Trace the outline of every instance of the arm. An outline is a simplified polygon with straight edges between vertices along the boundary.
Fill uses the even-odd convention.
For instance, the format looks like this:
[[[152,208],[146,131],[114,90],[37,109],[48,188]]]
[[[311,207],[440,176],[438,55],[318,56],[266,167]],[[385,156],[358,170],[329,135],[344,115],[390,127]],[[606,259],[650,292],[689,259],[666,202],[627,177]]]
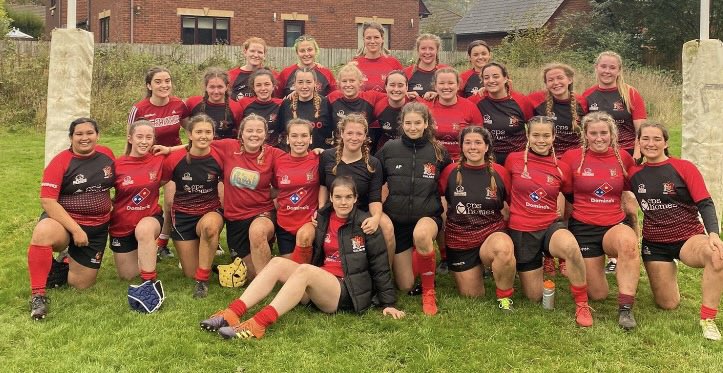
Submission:
[[[369,205],[369,212],[371,216],[367,218],[362,222],[361,227],[365,234],[372,234],[376,232],[378,228],[379,224],[383,211],[383,207],[381,202],[371,202]]]
[[[49,217],[59,222],[67,231],[71,233],[75,245],[82,247],[88,245],[88,238],[85,232],[81,228],[80,226],[54,198],[41,198],[41,205],[43,209]]]
[[[366,243],[366,253],[369,266],[368,266],[374,289],[378,297],[379,302],[385,313],[389,308],[393,308],[396,302],[396,292],[392,280],[385,243],[381,232],[378,231],[374,233],[365,235]]]

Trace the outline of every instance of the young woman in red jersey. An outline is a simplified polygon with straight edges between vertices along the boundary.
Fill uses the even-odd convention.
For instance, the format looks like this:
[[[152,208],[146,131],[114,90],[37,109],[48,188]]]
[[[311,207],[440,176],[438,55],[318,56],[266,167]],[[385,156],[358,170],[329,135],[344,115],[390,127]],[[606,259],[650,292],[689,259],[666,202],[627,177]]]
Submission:
[[[363,46],[353,60],[359,69],[363,73],[362,86],[362,91],[368,91],[373,90],[379,92],[384,92],[384,81],[388,73],[394,70],[399,70],[403,69],[402,64],[394,57],[389,55],[384,46],[384,35],[385,31],[383,26],[375,22],[367,22],[362,25]]]
[[[369,128],[369,137],[372,141],[371,146],[372,153],[376,148],[377,144],[373,141],[379,138],[380,129],[374,117],[374,109],[376,104],[386,98],[385,94],[377,91],[362,91],[361,88],[363,80],[362,72],[353,64],[347,64],[340,69],[338,73],[338,80],[339,90],[331,93],[328,97],[331,109],[332,118],[335,134],[338,123],[351,113],[359,113],[366,119],[367,123],[376,123],[374,128]]]
[[[225,139],[214,141],[212,146],[222,159],[224,191],[224,217],[226,222],[227,240],[230,250],[243,259],[248,269],[247,277],[251,279],[262,270],[272,257],[269,242],[274,236],[276,221],[274,205],[271,195],[271,183],[275,161],[286,153],[265,143],[268,130],[266,119],[256,114],[250,114],[241,121],[238,140]]]
[[[451,161],[444,147],[435,137],[435,124],[427,107],[421,103],[414,102],[404,105],[400,117],[402,131],[401,138],[387,142],[376,156],[383,166],[384,175],[389,192],[384,204],[384,210],[394,224],[395,244],[396,249],[393,261],[393,268],[397,285],[404,292],[412,289],[416,275],[421,277],[423,312],[429,316],[437,313],[435,286],[435,259],[434,240],[443,225],[442,217],[443,209],[437,185],[441,172]]]
[[[284,99],[279,110],[279,118],[277,121],[277,131],[281,134],[291,120],[296,119],[302,119],[310,121],[313,127],[311,149],[321,148],[325,149],[333,146],[333,138],[332,131],[335,126],[332,122],[332,118],[329,106],[328,99],[317,91],[318,85],[316,75],[313,70],[307,67],[297,69],[294,75],[294,93]]]
[[[660,308],[668,310],[678,308],[680,297],[677,281],[675,258],[693,268],[703,268],[702,281],[702,303],[700,311],[700,323],[705,339],[720,340],[721,336],[715,322],[723,288],[723,246],[719,234],[718,216],[713,202],[700,172],[692,162],[668,156],[668,131],[662,124],[645,122],[638,129],[638,142],[645,162],[630,171],[631,186],[643,211],[642,256],[655,302]]]
[[[303,35],[296,39],[293,47],[297,54],[298,62],[282,70],[278,77],[279,83],[276,96],[281,98],[285,98],[295,90],[295,75],[301,69],[305,68],[310,70],[314,75],[316,86],[316,91],[321,95],[326,96],[333,91],[337,89],[336,85],[336,81],[331,70],[316,62],[316,57],[319,52],[319,47],[317,41],[311,36],[307,35]]]
[[[632,313],[632,308],[640,275],[640,259],[637,252],[638,241],[635,233],[621,208],[621,198],[623,190],[630,190],[626,171],[635,164],[632,158],[627,152],[620,152],[617,141],[617,127],[612,117],[605,112],[593,112],[582,119],[582,147],[570,150],[560,159],[572,168],[573,194],[572,213],[567,225],[579,244],[585,263],[589,297],[595,300],[605,299],[609,292],[608,282],[604,273],[605,255],[618,258],[619,266],[617,270],[619,326],[629,331],[637,326]]]
[[[557,198],[559,193],[569,194],[572,190],[570,166],[558,160],[553,149],[554,137],[554,122],[548,117],[533,117],[526,126],[527,144],[524,151],[511,153],[505,164],[511,180],[509,232],[515,247],[516,265],[523,291],[526,297],[534,301],[541,301],[543,286],[542,260],[543,252],[547,255],[565,259],[567,263],[567,273],[576,307],[576,323],[584,327],[591,326],[593,322],[588,300],[585,263],[575,238],[560,220],[557,211]]]
[[[468,45],[467,52],[470,63],[473,66],[468,70],[464,71],[460,75],[461,80],[459,94],[461,96],[467,98],[478,94],[479,90],[484,89],[482,84],[481,75],[481,69],[492,59],[492,52],[489,46],[485,41],[479,40],[475,40]]]
[[[208,281],[214,256],[218,246],[219,236],[224,224],[218,192],[218,185],[223,172],[221,156],[211,148],[215,125],[212,119],[203,113],[192,117],[187,127],[189,143],[185,148],[173,151],[164,159],[162,182],[173,181],[177,186],[173,200],[171,215],[173,229],[171,233],[185,276],[197,280],[193,295],[196,299],[206,297],[208,292]],[[161,149],[160,153],[167,153],[169,149]]]
[[[167,69],[160,67],[153,67],[147,71],[145,76],[146,92],[146,98],[133,106],[128,117],[128,126],[137,120],[144,119],[150,121],[155,128],[156,144],[169,147],[176,146],[181,144],[179,133],[181,126],[185,127],[189,111],[185,103],[179,98],[171,95],[172,91],[172,81],[170,73]],[[174,256],[167,246],[171,227],[171,219],[169,213],[172,205],[175,192],[175,184],[171,182],[164,187],[164,226],[157,242],[160,256]]]
[[[116,172],[115,195],[109,231],[116,269],[120,278],[129,280],[140,274],[143,280],[155,280],[157,250],[155,241],[159,234],[163,225],[163,211],[158,203],[164,157],[152,155],[152,149],[155,140],[154,129],[151,123],[145,120],[139,120],[129,126],[125,154],[115,161]]]
[[[268,132],[266,138],[268,144],[275,146],[279,144],[279,131],[277,128],[277,121],[282,100],[281,99],[272,97],[273,92],[277,82],[272,72],[265,69],[258,69],[248,77],[248,84],[253,88],[254,96],[250,97],[245,97],[239,100],[239,104],[242,113],[241,117],[244,118],[251,114],[255,114],[264,118],[268,127]]]
[[[435,73],[438,69],[448,67],[444,64],[440,64],[438,54],[441,48],[441,40],[437,35],[429,34],[422,34],[416,39],[415,48],[417,52],[418,58],[416,63],[405,68],[404,71],[408,79],[409,92],[414,92],[416,97],[421,97],[427,100],[431,100],[436,95],[435,90],[435,80],[434,82]]]
[[[392,281],[383,240],[379,232],[368,234],[359,227],[369,215],[356,208],[355,203],[358,197],[354,181],[347,177],[340,177],[335,180],[331,187],[331,205],[319,210],[311,264],[300,264],[284,258],[274,258],[268,265],[249,285],[240,297],[229,304],[228,308],[220,311],[200,323],[202,328],[209,331],[217,331],[223,338],[262,339],[269,327],[277,321],[279,317],[293,309],[296,305],[312,303],[324,313],[334,313],[338,311],[354,311],[360,313],[372,307],[372,298],[376,297],[383,314],[396,319],[404,318],[405,313],[395,308],[396,294]],[[240,323],[240,317],[270,294],[278,282],[284,284],[271,302],[248,320]]]
[[[279,157],[274,164],[272,185],[278,192],[276,199],[277,203],[277,218],[276,237],[280,255],[287,258],[291,257],[295,261],[299,263],[308,263],[311,257],[311,248],[314,236],[314,227],[311,222],[312,216],[318,208],[319,178],[318,170],[319,155],[309,150],[312,134],[312,123],[304,119],[297,119],[289,120],[285,133],[290,152]]]
[[[395,70],[388,74],[385,83],[385,87],[387,99],[378,101],[374,108],[374,115],[376,122],[369,126],[376,127],[380,129],[376,143],[379,150],[387,141],[399,138],[400,134],[399,116],[403,106],[407,103],[408,83],[407,78],[403,71],[399,70]]]
[[[526,141],[524,127],[525,122],[533,116],[533,108],[526,96],[516,91],[512,90],[510,77],[505,66],[496,62],[490,62],[482,68],[481,73],[484,89],[481,94],[471,96],[471,100],[477,107],[483,118],[484,127],[492,133],[495,153],[495,161],[500,164],[504,164],[508,153],[522,151],[525,147]]]
[[[245,62],[243,66],[237,67],[229,70],[228,73],[231,84],[230,94],[232,99],[239,101],[244,97],[252,97],[254,94],[253,86],[249,83],[249,79],[252,73],[259,69],[263,68],[266,56],[267,49],[267,45],[265,41],[258,37],[250,37],[243,43]]]
[[[618,125],[619,141],[620,148],[630,153],[635,159],[639,159],[641,155],[635,138],[637,130],[647,117],[644,100],[635,88],[625,83],[622,71],[622,59],[619,54],[611,51],[604,51],[598,55],[595,61],[595,72],[597,84],[587,89],[583,94],[587,102],[588,111],[604,111],[611,115]],[[623,207],[636,232],[639,232],[638,213],[638,206],[632,193],[625,192],[623,196]],[[614,272],[616,267],[615,260],[611,259],[606,267],[609,272]]]
[[[236,138],[238,133],[238,125],[240,121],[242,113],[240,105],[229,97],[229,90],[230,86],[228,74],[220,68],[212,67],[207,70],[203,77],[204,96],[191,96],[186,101],[187,106],[190,111],[190,115],[205,114],[211,117],[216,122],[215,135],[215,139],[230,138]]]
[[[39,320],[45,318],[48,312],[49,299],[46,295],[46,287],[53,260],[53,253],[68,249],[69,261],[68,284],[80,290],[94,285],[100,267],[108,236],[108,228],[112,205],[110,191],[115,181],[114,156],[111,150],[103,146],[97,145],[99,135],[97,122],[89,118],[80,118],[73,121],[69,126],[70,149],[61,152],[52,159],[43,173],[40,196],[43,213],[34,229],[28,250],[28,268],[30,277],[31,293],[30,307],[32,319]]]
[[[450,165],[443,171],[439,184],[441,194],[445,196],[449,208],[446,213],[445,238],[448,265],[453,274],[459,294],[464,296],[479,297],[484,296],[483,266],[492,267],[496,287],[496,296],[499,308],[504,311],[511,311],[515,268],[514,247],[511,239],[506,232],[506,222],[503,217],[502,210],[510,192],[509,174],[502,166],[494,163],[491,136],[487,130],[479,126],[464,127],[460,134],[461,157],[458,162]]]

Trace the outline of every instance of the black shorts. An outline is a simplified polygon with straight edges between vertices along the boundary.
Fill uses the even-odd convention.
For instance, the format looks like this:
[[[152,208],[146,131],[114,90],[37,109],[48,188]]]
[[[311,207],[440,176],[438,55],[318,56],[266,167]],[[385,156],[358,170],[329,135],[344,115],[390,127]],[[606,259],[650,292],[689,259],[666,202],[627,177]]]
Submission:
[[[555,221],[546,229],[533,232],[526,232],[509,229],[509,234],[513,242],[515,251],[516,267],[518,272],[523,272],[535,270],[542,267],[543,252],[546,256],[551,256],[549,252],[549,246],[552,235],[559,229],[565,229],[565,224],[560,221]]]
[[[396,245],[395,254],[401,253],[409,249],[414,246],[413,233],[416,226],[418,222],[413,223],[409,224],[405,224],[393,222],[395,239]],[[441,232],[443,223],[441,217],[435,216],[430,218],[437,224],[438,233]]]
[[[255,219],[260,218],[268,218],[274,225],[276,228],[276,214],[274,210],[272,210],[247,219],[234,221],[226,221],[227,244],[228,244],[230,251],[235,251],[238,256],[242,258],[250,255],[250,247],[249,232],[250,226]]]
[[[275,232],[279,253],[281,255],[285,255],[290,254],[294,251],[296,244],[296,239],[294,235],[285,230],[279,226],[276,226]]]
[[[657,261],[672,262],[680,259],[680,251],[687,240],[670,243],[657,243],[648,241],[643,238],[641,246],[642,259],[644,262]]]
[[[88,246],[76,246],[73,240],[72,234],[68,232],[69,239],[68,250],[68,254],[73,260],[87,268],[96,269],[100,268],[105,248],[107,244],[109,223],[96,226],[88,226],[80,225],[81,229],[86,233],[89,242]],[[48,217],[47,213],[43,212],[38,220],[42,220]]]
[[[477,266],[481,265],[480,251],[480,247],[476,247],[467,249],[452,249],[447,247],[446,253],[447,257],[447,262],[449,270],[455,272],[464,272]]]
[[[128,253],[137,250],[138,246],[138,243],[135,236],[135,232],[134,232],[126,236],[119,236],[121,237],[113,236],[110,237],[110,249],[115,253]],[[158,221],[161,227],[163,227],[164,219],[162,214],[160,215],[156,215],[150,216]]]
[[[172,223],[171,238],[175,241],[180,241],[197,240],[199,237],[196,231],[196,227],[198,223],[205,214],[201,215],[191,215],[180,212],[172,212],[171,215]],[[223,216],[223,213],[221,209],[211,211],[217,213]]]
[[[353,302],[346,286],[343,278],[336,277],[340,285],[340,295],[337,307],[337,312],[342,311],[354,311]],[[312,306],[318,310],[320,310],[320,308],[310,300],[311,307]]]
[[[580,247],[583,258],[593,258],[605,255],[603,244],[603,239],[608,230],[617,225],[607,226],[600,226],[583,223],[571,217],[568,223],[568,228],[575,237]],[[631,224],[627,216],[623,221],[617,224],[624,224],[631,227]]]

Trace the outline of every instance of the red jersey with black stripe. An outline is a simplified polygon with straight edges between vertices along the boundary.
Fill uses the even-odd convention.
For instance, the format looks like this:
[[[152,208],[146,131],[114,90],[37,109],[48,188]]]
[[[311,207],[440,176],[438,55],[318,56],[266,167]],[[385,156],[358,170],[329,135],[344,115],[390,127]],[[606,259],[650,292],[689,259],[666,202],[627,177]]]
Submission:
[[[159,190],[161,181],[164,156],[155,156],[150,153],[142,157],[134,157],[127,155],[119,157],[116,161],[115,197],[113,203],[113,208],[109,230],[110,235],[117,237],[127,236],[133,233],[138,222],[145,217],[163,214],[159,202]]]
[[[386,94],[381,92],[373,91],[360,92],[356,98],[350,99],[345,97],[341,91],[333,91],[328,97],[329,103],[331,107],[332,120],[334,124],[334,130],[336,130],[338,123],[347,115],[351,113],[358,113],[363,114],[369,124],[377,123],[374,116],[374,107],[379,101],[386,100]]]
[[[631,108],[627,107],[618,90],[617,87],[609,88],[602,88],[595,84],[583,93],[587,103],[587,109],[589,112],[600,111],[606,112],[612,116],[618,126],[619,138],[618,143],[622,149],[633,149],[635,145],[635,129],[633,121],[647,119],[647,114],[644,101],[642,97],[636,89],[632,87],[629,88],[629,93]]]
[[[505,167],[510,175],[511,183],[509,228],[520,231],[531,232],[547,229],[558,218],[557,207],[557,198],[560,192],[569,194],[572,190],[572,181],[570,168],[567,163],[555,160],[552,155],[540,156],[529,150],[527,164],[527,172],[524,171],[524,152],[514,152],[507,157]]]
[[[487,165],[473,166],[465,164],[460,168],[457,163],[453,163],[445,168],[440,179],[440,194],[445,196],[448,205],[445,229],[445,241],[448,248],[464,250],[474,247],[479,248],[489,235],[495,232],[502,231],[507,227],[501,212],[509,190],[510,182],[508,173],[503,166],[492,162],[493,176],[491,176]],[[491,180],[494,176],[496,188],[491,188]],[[457,183],[457,174],[462,175],[461,184]]]
[[[235,221],[244,220],[273,210],[274,206],[271,196],[271,185],[274,163],[285,153],[281,150],[268,145],[263,145],[263,161],[260,165],[257,158],[260,152],[250,153],[241,151],[241,145],[238,140],[225,139],[212,142],[213,149],[220,155],[224,172],[223,176],[224,188],[224,217],[228,220]]]
[[[70,150],[64,150],[54,157],[45,169],[43,174],[40,193],[40,198],[47,198],[56,200],[77,224],[87,226],[95,226],[102,225],[110,220],[112,204],[110,196],[110,189],[114,185],[116,177],[113,152],[107,147],[97,145],[94,153],[88,156],[77,155]]]
[[[255,95],[253,88],[248,83],[249,78],[254,71],[246,70],[241,67],[238,67],[228,70],[229,80],[231,83],[230,97],[234,100],[239,101],[245,97],[254,97]],[[276,79],[277,73],[273,70],[269,69]]]
[[[155,132],[155,141],[156,145],[171,146],[181,145],[181,140],[179,134],[182,120],[188,117],[190,112],[185,103],[179,97],[171,96],[169,102],[165,105],[161,106],[157,106],[150,102],[150,98],[146,98],[132,106],[128,118],[129,125],[138,120],[143,119],[148,120],[154,126]]]
[[[331,70],[316,63],[312,70],[315,76],[316,84],[316,92],[324,96],[326,96],[333,91],[337,89],[336,81]],[[283,99],[284,98],[294,91],[294,87],[296,72],[300,69],[298,65],[294,64],[285,68],[277,77],[278,85],[276,96]]]
[[[179,149],[171,153],[163,162],[162,182],[174,181],[176,188],[172,207],[173,211],[195,216],[202,216],[221,207],[218,192],[218,186],[223,172],[220,156],[212,149],[208,155],[202,156],[192,156],[184,149]]]
[[[375,128],[380,128],[381,132],[379,141],[377,145],[377,149],[381,149],[386,142],[400,137],[400,128],[399,117],[402,107],[397,108],[390,106],[388,100],[379,100],[374,108],[374,117],[376,118],[376,122],[369,126]]]
[[[335,127],[332,122],[332,117],[329,104],[327,98],[319,95],[318,110],[313,99],[306,101],[297,100],[295,104],[296,106],[296,116],[293,109],[294,104],[291,99],[284,99],[279,110],[279,117],[277,120],[277,133],[281,135],[286,132],[286,127],[289,121],[295,118],[299,118],[308,120],[313,124],[311,148],[321,148],[326,149],[332,147],[332,132]]]
[[[704,234],[705,230],[699,218],[697,203],[710,197],[701,174],[694,164],[686,160],[670,158],[664,161],[656,163],[645,163],[639,166],[635,166],[630,169],[631,188],[637,199],[644,216],[642,233],[645,240],[653,242],[668,243],[684,241],[697,234]]]
[[[525,132],[525,124],[533,115],[533,108],[526,96],[513,90],[507,97],[499,99],[495,99],[486,94],[482,98],[478,95],[472,96],[470,100],[475,103],[483,118],[484,127],[490,131],[493,141],[493,148],[496,153],[509,153],[523,150],[527,142]]]
[[[434,91],[434,76],[437,70],[448,66],[443,64],[439,64],[431,70],[425,70],[415,65],[410,65],[403,70],[408,80],[408,89],[409,91],[418,93],[421,98],[425,93],[430,91]]]
[[[436,137],[446,148],[452,160],[458,160],[460,156],[459,135],[460,131],[467,126],[482,126],[482,118],[479,111],[472,102],[464,98],[458,97],[456,103],[449,105],[442,104],[437,100],[430,101],[422,100],[418,101],[429,107],[430,112],[436,123]]]
[[[358,56],[353,59],[364,76],[362,88],[363,91],[370,91],[385,92],[385,81],[388,73],[394,70],[402,70],[403,66],[394,56],[384,55],[377,58],[372,59],[361,56]]]
[[[311,151],[306,157],[296,157],[286,154],[279,157],[274,164],[272,186],[278,190],[277,201],[277,219],[278,225],[291,234],[295,235],[298,229],[306,223],[311,221],[312,216],[318,208],[319,180],[319,156]]]
[[[466,98],[476,95],[482,86],[482,81],[480,77],[480,72],[473,68],[460,73],[460,84],[459,95]]]
[[[569,165],[572,171],[573,192],[574,196],[572,217],[583,223],[598,226],[611,226],[621,222],[626,218],[621,206],[621,196],[623,191],[630,189],[629,184],[623,172],[634,165],[634,159],[625,151],[620,152],[621,165],[611,147],[605,153],[598,153],[588,149],[586,152],[584,161],[581,166],[582,148],[568,150],[560,160]]]
[[[554,148],[557,156],[560,157],[567,151],[571,149],[580,147],[580,134],[574,130],[575,127],[572,122],[572,116],[571,99],[561,100],[554,98],[551,112],[551,116],[555,125],[555,133]],[[547,107],[547,91],[538,91],[529,94],[528,98],[534,109],[534,115],[548,116]],[[587,105],[585,99],[579,95],[575,95],[576,104],[575,108],[578,117],[576,125],[578,129],[581,129],[581,119],[587,112]]]
[[[186,104],[190,111],[190,116],[192,117],[198,114],[205,114],[212,118],[215,122],[214,139],[232,138],[235,139],[238,135],[238,130],[242,115],[242,109],[238,102],[232,100],[222,103],[210,103],[201,96],[191,96],[186,100]]]
[[[282,101],[281,99],[276,98],[272,98],[268,101],[263,102],[254,97],[246,97],[239,100],[239,104],[241,112],[241,119],[252,114],[258,115],[262,117],[266,120],[268,129],[267,134],[266,143],[272,145],[278,144],[279,139],[278,124],[277,122]]]

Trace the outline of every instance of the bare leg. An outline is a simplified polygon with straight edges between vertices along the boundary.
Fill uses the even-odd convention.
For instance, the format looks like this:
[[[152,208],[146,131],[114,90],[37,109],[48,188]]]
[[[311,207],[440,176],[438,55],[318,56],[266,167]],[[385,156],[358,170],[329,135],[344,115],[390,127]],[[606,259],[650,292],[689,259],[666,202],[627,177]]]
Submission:
[[[550,254],[556,257],[567,260],[567,275],[572,286],[581,286],[586,285],[586,270],[584,261],[579,247],[572,233],[565,229],[560,229],[554,232],[550,240],[549,248]]]
[[[198,258],[198,267],[204,270],[210,270],[214,259],[216,250],[218,246],[219,235],[223,225],[223,218],[218,212],[208,212],[199,221],[196,227],[196,232],[199,237]]]
[[[249,237],[252,263],[257,273],[261,272],[271,258],[271,251],[268,242],[274,235],[274,225],[270,219],[263,217],[254,219],[249,228]]]
[[[395,239],[393,223],[387,215],[383,213],[381,218],[379,227],[381,228],[384,238],[387,249],[389,263],[391,268],[393,269],[394,258],[396,249],[396,239]]]
[[[616,275],[619,293],[633,296],[636,294],[640,275],[640,258],[637,237],[633,229],[625,225],[620,224],[608,230],[603,239],[603,247],[607,255],[613,257],[617,257],[617,262]]]
[[[480,248],[480,257],[484,265],[492,267],[496,287],[499,289],[509,289],[513,287],[516,269],[516,261],[514,255],[514,245],[510,237],[506,233],[496,232],[488,236]]]
[[[199,239],[194,240],[174,241],[174,244],[178,253],[184,275],[189,278],[194,278],[198,266],[199,254]]]
[[[272,259],[269,263],[256,277],[247,287],[239,299],[243,301],[249,309],[257,304],[272,292],[277,282],[285,283],[289,277],[300,265],[291,260],[277,257]]]
[[[396,284],[399,289],[405,292],[409,291],[414,285],[414,277],[412,265],[412,250],[409,249],[394,256],[394,263],[392,267]]]
[[[160,233],[161,229],[159,222],[155,219],[150,217],[146,217],[141,220],[136,227],[135,232],[136,239],[138,243],[138,249],[137,253],[139,270],[145,272],[152,272],[156,270],[156,263],[157,259],[156,250],[156,239]]]
[[[723,260],[717,251],[714,252],[709,245],[707,236],[701,235],[692,236],[683,246],[680,255],[681,261],[687,265],[697,268],[703,268],[702,285],[702,304],[707,307],[717,309],[720,304],[721,294],[723,291]]]
[[[279,316],[282,315],[292,309],[307,296],[322,312],[328,313],[332,313],[336,311],[338,307],[341,291],[340,282],[335,276],[320,268],[307,264],[302,264],[291,275],[279,291],[270,304],[277,312]]]
[[[680,297],[677,279],[677,267],[673,262],[657,261],[644,262],[654,299],[657,306],[666,310],[676,309],[680,302]]]

